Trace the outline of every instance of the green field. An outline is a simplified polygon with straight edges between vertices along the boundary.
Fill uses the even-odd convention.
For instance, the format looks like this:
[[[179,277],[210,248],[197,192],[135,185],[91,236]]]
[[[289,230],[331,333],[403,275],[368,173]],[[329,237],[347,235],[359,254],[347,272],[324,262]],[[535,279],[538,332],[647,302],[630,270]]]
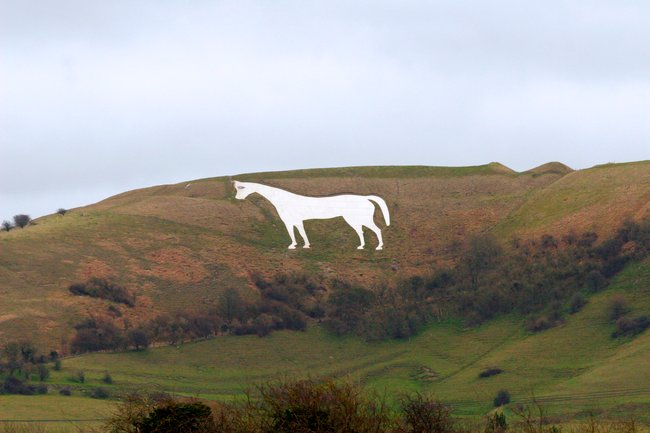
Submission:
[[[307,222],[313,249],[287,252],[288,238],[272,207],[261,197],[235,201],[229,178],[212,178],[131,191],[67,213],[39,218],[34,226],[0,233],[0,346],[27,336],[45,353],[53,349],[66,353],[66,344],[80,320],[88,316],[107,317],[108,301],[70,295],[68,285],[95,277],[111,278],[132,291],[138,299],[134,308],[118,305],[122,316],[114,321],[119,327],[133,326],[161,314],[214,307],[222,290],[234,286],[256,297],[252,276],[298,271],[360,283],[368,287],[415,275],[426,275],[436,267],[454,263],[453,247],[476,233],[493,233],[505,245],[515,237],[528,238],[548,233],[558,238],[570,231],[595,230],[603,240],[627,217],[650,218],[650,161],[626,164],[611,164],[575,172],[555,162],[521,174],[495,163],[476,167],[357,167],[238,175],[238,179],[264,182],[303,194],[322,195],[344,192],[382,195],[390,207],[392,225],[384,228],[385,251],[357,251],[354,235],[342,220]],[[611,339],[614,325],[606,319],[606,305],[611,295],[623,292],[636,314],[650,314],[650,263],[629,265],[606,291],[589,297],[589,305],[558,327],[533,335],[525,330],[522,317],[508,315],[468,330],[461,322],[434,323],[410,340],[368,343],[356,338],[335,338],[313,322],[306,332],[276,332],[265,338],[225,336],[175,347],[156,347],[143,352],[105,353],[64,358],[62,371],[51,373],[49,395],[30,397],[0,396],[0,419],[92,419],[105,417],[117,399],[97,400],[88,397],[93,389],[102,385],[116,397],[132,391],[162,391],[217,400],[239,399],[245,390],[270,379],[330,376],[355,381],[393,401],[401,392],[418,391],[432,394],[452,404],[459,416],[479,417],[492,410],[492,399],[501,388],[510,391],[514,401],[540,400],[553,415],[581,418],[591,411],[618,417],[632,415],[650,422],[650,333],[631,339]],[[495,366],[505,373],[486,379],[479,379],[480,372]],[[81,369],[88,379],[82,385],[69,379]],[[59,396],[59,388],[72,386],[73,397]],[[114,379],[112,386],[100,382],[107,371]],[[374,245],[375,237],[365,236],[369,245]]]
[[[226,336],[189,344],[155,348],[140,352],[95,354],[66,358],[61,371],[53,373],[49,381],[53,390],[62,386],[73,386],[73,397],[48,395],[44,397],[2,397],[0,418],[26,417],[47,419],[59,417],[96,418],[106,414],[111,403],[83,397],[100,385],[117,395],[135,391],[163,391],[181,395],[225,401],[243,397],[245,391],[269,380],[308,377],[335,377],[359,383],[394,402],[401,392],[419,391],[433,395],[451,404],[458,416],[482,417],[492,409],[492,400],[499,389],[507,389],[515,402],[526,402],[535,396],[550,413],[564,418],[585,417],[589,412],[620,417],[632,416],[649,423],[650,393],[650,332],[631,339],[612,339],[610,335],[614,327],[606,318],[606,302],[613,294],[623,294],[633,306],[633,313],[650,313],[650,263],[629,266],[608,290],[591,297],[584,310],[568,318],[564,325],[538,334],[530,334],[523,329],[521,317],[510,317],[492,321],[476,328],[466,329],[459,323],[440,323],[432,325],[419,335],[406,341],[368,343],[355,338],[339,338],[326,334],[319,326],[313,325],[305,332],[282,331],[263,338]],[[501,367],[505,373],[481,380],[478,373],[489,367]],[[70,380],[79,369],[85,371],[86,381],[83,385]],[[100,380],[108,371],[115,383],[107,386]]]

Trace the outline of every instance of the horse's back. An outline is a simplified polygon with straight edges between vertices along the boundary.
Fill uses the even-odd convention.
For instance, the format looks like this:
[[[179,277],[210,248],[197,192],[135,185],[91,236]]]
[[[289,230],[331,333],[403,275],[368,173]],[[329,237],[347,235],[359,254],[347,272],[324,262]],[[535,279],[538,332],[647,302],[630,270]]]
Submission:
[[[289,200],[286,204],[286,210],[290,212],[301,219],[324,219],[333,218],[341,216],[345,218],[353,215],[368,214],[372,215],[374,212],[374,206],[366,197],[358,195],[346,194],[341,195],[322,197],[314,197],[302,196],[298,199]]]

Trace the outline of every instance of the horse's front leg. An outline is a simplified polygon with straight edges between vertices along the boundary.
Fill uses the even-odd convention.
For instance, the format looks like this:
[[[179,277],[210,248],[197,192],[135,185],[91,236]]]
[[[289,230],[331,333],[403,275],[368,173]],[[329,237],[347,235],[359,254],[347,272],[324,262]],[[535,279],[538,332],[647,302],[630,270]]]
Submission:
[[[306,232],[304,228],[304,223],[302,220],[300,223],[296,225],[300,234],[304,241],[304,245],[303,248],[310,248],[310,243],[307,237]]]
[[[289,223],[285,221],[285,226],[288,232],[291,239],[291,243],[288,247],[288,249],[295,249],[297,244],[295,237],[294,228],[294,224],[290,223]]]

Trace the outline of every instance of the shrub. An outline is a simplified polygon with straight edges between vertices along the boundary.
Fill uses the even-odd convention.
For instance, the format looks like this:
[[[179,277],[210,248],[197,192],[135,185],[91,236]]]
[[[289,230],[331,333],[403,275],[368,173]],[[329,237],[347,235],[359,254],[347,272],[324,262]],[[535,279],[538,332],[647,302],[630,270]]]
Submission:
[[[187,403],[171,400],[158,406],[141,421],[137,424],[138,432],[143,433],[152,433],[175,432],[194,433],[213,431],[212,427],[214,423],[211,409],[203,403],[197,402],[191,402]]]
[[[72,392],[70,387],[66,386],[59,390],[59,394],[64,396],[68,396],[72,395]]]
[[[617,338],[623,336],[634,336],[643,332],[650,326],[650,319],[646,316],[640,316],[635,318],[620,317],[616,322],[616,330],[612,334],[612,338]]]
[[[6,220],[5,219],[2,223],[2,230],[8,232],[13,228],[13,224],[10,222]]]
[[[113,380],[111,375],[107,372],[106,372],[102,379],[102,382],[106,384],[113,384]]]
[[[507,404],[510,403],[511,399],[510,393],[506,390],[500,390],[496,395],[493,401],[493,402],[494,407],[499,407]]]
[[[572,297],[569,303],[569,312],[570,314],[574,314],[582,310],[583,308],[587,303],[587,301],[584,296],[580,293],[575,293]]]
[[[107,399],[110,395],[108,391],[104,388],[100,387],[97,387],[91,391],[90,396],[91,398],[100,399]]]
[[[557,325],[554,323],[545,316],[539,316],[541,317],[532,318],[528,320],[527,325],[527,329],[532,332],[540,332],[551,328]]]
[[[57,359],[54,364],[53,369],[56,371],[60,371],[62,367],[62,365],[61,360]]]
[[[125,338],[122,331],[110,322],[100,321],[93,319],[88,319],[76,326],[76,333],[73,337],[70,343],[72,353],[81,353],[105,350],[115,350],[124,346]]]
[[[106,279],[100,278],[92,278],[84,283],[76,283],[69,286],[68,290],[74,295],[105,299],[110,301],[124,304],[130,307],[135,306],[135,300],[133,295],[126,289]]]
[[[63,208],[59,208],[57,211],[57,215],[58,214],[62,216],[66,214],[67,212],[67,210]]]
[[[25,227],[31,222],[31,217],[28,215],[22,214],[18,214],[13,217],[14,223],[16,227],[24,228]]]
[[[492,415],[488,417],[484,432],[487,433],[502,433],[507,432],[508,426],[505,414],[502,412],[497,412]]]
[[[109,305],[107,308],[107,313],[113,317],[120,317],[122,316],[122,312],[114,305]]]
[[[136,350],[140,350],[148,348],[150,344],[150,339],[146,332],[143,329],[137,328],[135,329],[131,329],[127,334],[128,342],[130,346],[135,348]]]
[[[78,371],[74,373],[74,375],[69,379],[72,380],[73,382],[84,383],[85,383],[85,374],[83,370],[78,370]]]
[[[614,295],[609,301],[607,305],[607,312],[608,318],[612,321],[616,321],[623,316],[627,314],[630,310],[627,300],[623,296],[619,295]]]
[[[42,382],[48,379],[50,375],[50,370],[44,365],[43,364],[39,364],[37,368],[39,380]]]
[[[1,393],[7,394],[30,395],[35,394],[35,388],[28,385],[18,378],[13,376],[7,376],[4,381],[1,388]]]
[[[590,292],[595,293],[600,291],[606,287],[607,283],[606,279],[601,272],[597,270],[593,270],[586,275],[585,282],[587,288]]]
[[[385,431],[388,423],[386,411],[383,404],[370,401],[362,396],[359,388],[349,384],[338,384],[330,380],[319,382],[311,380],[268,385],[260,387],[261,399],[259,409],[261,416],[262,431],[278,433],[311,432],[355,432],[359,433]]]
[[[454,427],[450,408],[446,405],[434,400],[425,397],[418,393],[416,395],[403,397],[401,402],[403,422],[403,427],[400,431],[406,433],[454,433]]]
[[[481,378],[488,378],[502,373],[504,371],[500,368],[488,368],[480,373],[479,376]]]

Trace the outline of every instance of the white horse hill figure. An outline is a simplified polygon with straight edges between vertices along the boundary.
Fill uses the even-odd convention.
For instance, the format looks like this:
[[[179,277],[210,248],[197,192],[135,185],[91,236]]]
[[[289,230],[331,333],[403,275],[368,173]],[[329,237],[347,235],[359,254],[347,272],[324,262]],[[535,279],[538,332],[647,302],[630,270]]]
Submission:
[[[291,244],[287,247],[294,250],[297,244],[293,228],[297,228],[304,241],[303,249],[311,247],[304,228],[303,221],[313,219],[329,219],[341,216],[353,228],[359,237],[360,244],[356,249],[363,249],[365,245],[363,233],[363,226],[367,227],[375,233],[378,239],[377,250],[383,250],[383,242],[381,230],[375,223],[373,219],[375,208],[373,202],[378,204],[383,214],[386,225],[390,226],[390,216],[386,203],[381,197],[373,195],[366,196],[349,194],[321,197],[312,197],[299,195],[277,188],[257,183],[233,181],[236,192],[236,198],[242,200],[252,193],[257,193],[264,197],[272,203],[286,227],[291,239]]]

